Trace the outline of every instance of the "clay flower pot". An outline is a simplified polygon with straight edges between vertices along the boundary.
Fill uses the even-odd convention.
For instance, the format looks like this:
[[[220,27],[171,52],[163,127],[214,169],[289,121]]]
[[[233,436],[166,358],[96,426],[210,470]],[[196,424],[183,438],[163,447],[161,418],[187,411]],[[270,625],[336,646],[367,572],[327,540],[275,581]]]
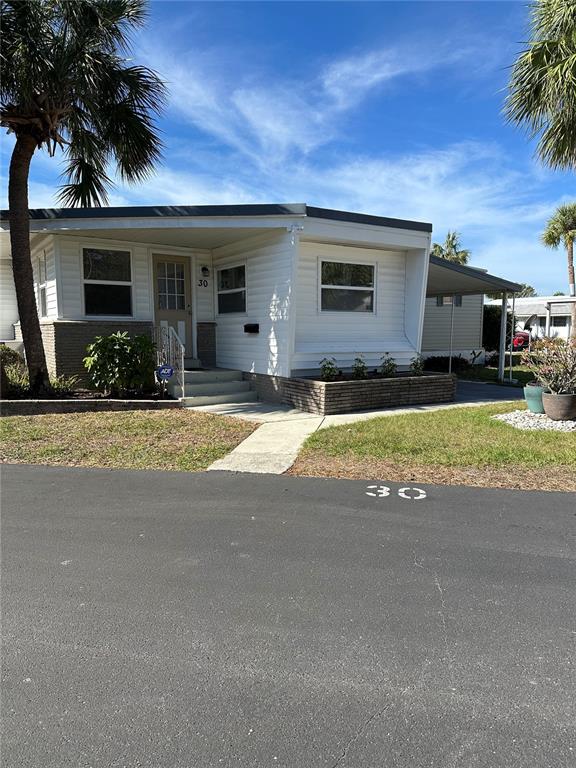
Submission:
[[[566,394],[560,394],[544,392],[542,396],[544,411],[549,418],[556,421],[572,420],[576,420],[576,393]]]

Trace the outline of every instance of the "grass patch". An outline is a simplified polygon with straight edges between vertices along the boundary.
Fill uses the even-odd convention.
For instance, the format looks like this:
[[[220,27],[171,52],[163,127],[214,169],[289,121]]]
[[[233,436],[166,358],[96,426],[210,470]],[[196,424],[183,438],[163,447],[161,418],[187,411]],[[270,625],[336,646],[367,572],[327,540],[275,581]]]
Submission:
[[[4,417],[0,419],[0,457],[3,462],[133,469],[196,471],[204,470],[214,461],[224,456],[253,431],[257,425],[238,419],[177,409],[178,410],[66,414]]]
[[[470,380],[498,383],[498,369],[493,367],[475,366],[471,367],[460,373],[459,378]],[[529,382],[534,380],[534,374],[529,371],[525,366],[518,365],[514,365],[512,369],[512,378],[517,380],[516,386],[523,387]],[[510,367],[505,368],[504,383],[509,383]]]
[[[576,490],[576,433],[520,431],[506,424],[492,419],[493,415],[524,407],[522,403],[503,403],[496,405],[468,408],[456,408],[424,413],[381,417],[348,425],[319,430],[308,439],[291,473],[328,476],[365,478],[377,474],[392,480],[420,480],[424,482],[433,482],[550,490]]]

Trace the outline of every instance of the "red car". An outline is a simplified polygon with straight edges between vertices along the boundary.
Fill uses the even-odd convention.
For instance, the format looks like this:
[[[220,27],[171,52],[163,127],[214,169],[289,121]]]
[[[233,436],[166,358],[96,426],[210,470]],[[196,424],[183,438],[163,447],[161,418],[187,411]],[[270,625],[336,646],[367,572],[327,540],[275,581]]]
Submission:
[[[524,349],[529,346],[530,337],[530,333],[526,331],[516,331],[513,340],[513,347],[515,351],[519,351]]]

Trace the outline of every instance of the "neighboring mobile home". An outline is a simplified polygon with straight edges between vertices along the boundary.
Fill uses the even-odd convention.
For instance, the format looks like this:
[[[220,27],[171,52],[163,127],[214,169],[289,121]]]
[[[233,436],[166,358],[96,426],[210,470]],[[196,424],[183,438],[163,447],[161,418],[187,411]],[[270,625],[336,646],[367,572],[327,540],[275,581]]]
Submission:
[[[514,302],[515,324],[516,330],[527,330],[529,325],[532,339],[539,339],[545,336],[558,337],[566,340],[570,337],[571,325],[571,308],[570,297],[566,297],[564,302],[562,296],[539,296],[535,297],[524,297],[516,298]],[[497,300],[487,301],[487,305],[500,304]],[[512,302],[508,301],[508,312],[512,311]]]
[[[340,368],[348,368],[361,353],[370,367],[378,367],[382,354],[389,353],[403,369],[419,352],[437,348],[439,314],[444,327],[452,310],[432,297],[426,312],[431,327],[425,325],[426,296],[464,297],[453,309],[454,351],[481,346],[481,317],[470,341],[460,337],[464,312],[481,307],[481,295],[487,290],[517,291],[517,284],[429,256],[431,224],[318,208],[302,204],[272,205],[174,206],[76,209],[40,209],[31,211],[31,242],[38,305],[48,364],[53,374],[79,374],[86,345],[97,335],[122,330],[138,333],[149,332],[155,326],[172,327],[183,341],[189,364],[232,369],[267,376],[289,377],[317,372],[321,358],[332,355]],[[3,212],[2,295],[10,293],[8,281],[10,271],[7,214]],[[9,297],[3,317],[2,334],[19,333],[15,302]],[[445,339],[439,346],[447,351]]]

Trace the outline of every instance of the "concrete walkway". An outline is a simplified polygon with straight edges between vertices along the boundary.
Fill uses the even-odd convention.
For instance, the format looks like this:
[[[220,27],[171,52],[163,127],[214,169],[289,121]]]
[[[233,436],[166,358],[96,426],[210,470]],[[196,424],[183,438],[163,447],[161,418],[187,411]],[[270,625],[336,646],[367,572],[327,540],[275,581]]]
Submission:
[[[308,413],[286,405],[260,402],[234,403],[198,407],[193,410],[235,417],[261,423],[260,427],[225,457],[213,463],[207,470],[222,470],[242,472],[281,474],[289,469],[296,459],[301,447],[309,435],[318,429],[353,423],[379,417],[433,411],[460,407],[479,406],[523,398],[522,389],[475,382],[464,382],[460,381],[455,402],[449,403],[393,408],[325,416]]]

